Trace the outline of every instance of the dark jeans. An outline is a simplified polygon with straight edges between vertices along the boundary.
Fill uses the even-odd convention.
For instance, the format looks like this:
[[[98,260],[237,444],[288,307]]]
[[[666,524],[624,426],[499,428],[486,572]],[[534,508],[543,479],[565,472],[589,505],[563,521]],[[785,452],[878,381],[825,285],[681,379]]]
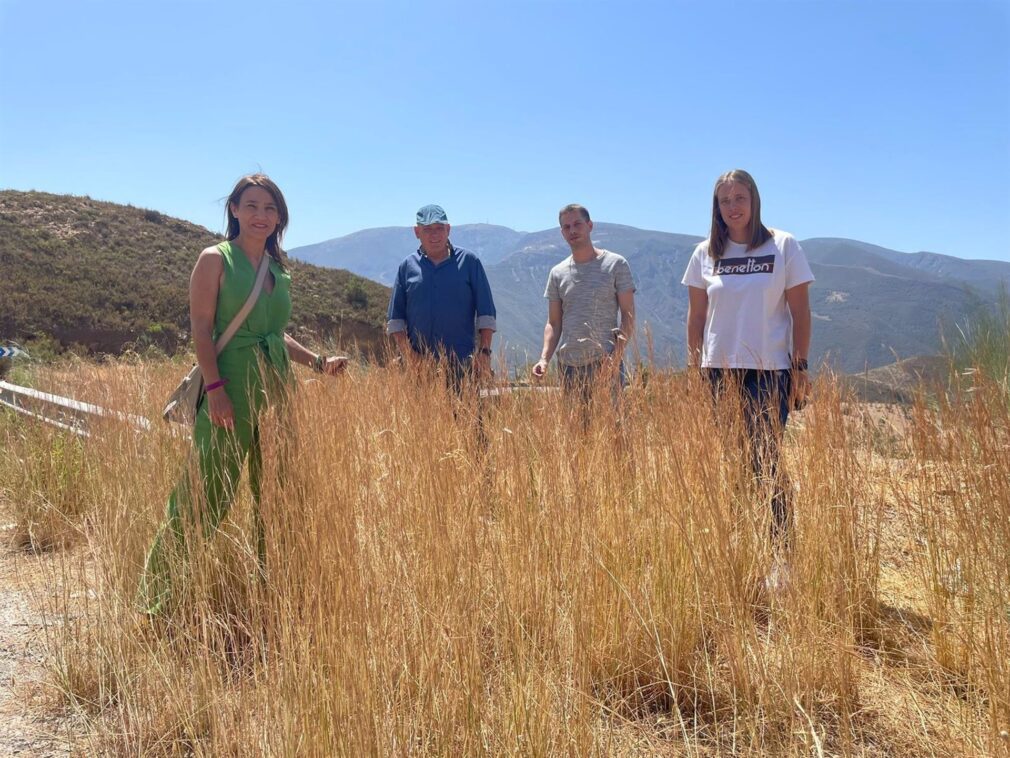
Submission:
[[[591,400],[597,381],[596,376],[602,366],[602,360],[581,366],[560,365],[562,387],[566,393],[577,393],[582,401],[587,403]],[[611,389],[612,400],[616,406],[619,391],[627,386],[627,379],[624,365],[622,360],[618,372],[618,380]]]
[[[727,402],[738,402],[742,413],[753,472],[759,481],[771,488],[772,525],[771,530],[774,541],[788,545],[791,536],[792,510],[785,476],[779,470],[781,443],[790,408],[791,370],[723,369],[706,369],[705,373],[709,381],[717,407]]]
[[[464,361],[459,360],[452,356],[439,356],[435,355],[439,370],[443,373],[446,387],[454,393],[456,401],[453,405],[453,416],[458,419],[462,408],[467,408],[463,415],[473,415],[478,450],[482,452],[487,449],[487,437],[483,426],[484,408],[484,400],[478,395],[473,400],[468,396],[464,396],[464,388],[475,388],[475,376],[472,357]],[[470,410],[470,403],[475,401],[475,406]]]
[[[590,426],[592,399],[602,390],[598,386],[599,382],[597,375],[602,368],[602,359],[583,366],[560,365],[561,384],[564,394],[568,397],[578,398],[578,409],[583,430],[587,432]],[[624,365],[621,361],[616,380],[611,382],[609,390],[611,406],[616,415],[618,423],[620,423],[620,413],[621,393],[627,382]]]
[[[446,387],[451,390],[457,396],[461,396],[466,382],[472,371],[472,359],[461,360],[450,354],[427,352],[416,353],[416,354],[433,361],[438,373],[443,377]]]
[[[444,370],[446,384],[457,396],[461,396],[464,385],[470,370],[470,361],[463,362],[454,358],[450,357],[438,359],[439,366]]]

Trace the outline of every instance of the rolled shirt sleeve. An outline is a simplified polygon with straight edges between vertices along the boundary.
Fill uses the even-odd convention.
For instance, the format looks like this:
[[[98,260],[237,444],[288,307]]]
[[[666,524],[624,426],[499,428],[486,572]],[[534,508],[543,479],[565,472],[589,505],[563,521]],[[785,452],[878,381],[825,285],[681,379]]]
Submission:
[[[496,311],[490,286],[482,262],[474,257],[474,285],[476,313],[476,328],[496,331]]]
[[[397,332],[406,331],[407,327],[406,314],[406,289],[403,279],[404,267],[402,263],[398,270],[396,279],[391,293],[387,316],[387,334],[393,334]]]

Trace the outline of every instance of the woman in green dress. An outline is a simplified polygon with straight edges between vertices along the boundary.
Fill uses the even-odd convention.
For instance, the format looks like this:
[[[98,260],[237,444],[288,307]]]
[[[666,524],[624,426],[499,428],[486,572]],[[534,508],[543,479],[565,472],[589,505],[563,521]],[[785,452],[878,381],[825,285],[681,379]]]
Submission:
[[[227,200],[227,240],[201,252],[190,278],[191,327],[197,359],[206,387],[193,428],[193,448],[199,472],[195,480],[186,474],[169,497],[167,515],[148,554],[139,592],[140,607],[149,614],[163,613],[171,595],[171,569],[184,559],[184,536],[189,526],[209,539],[228,512],[245,459],[249,456],[249,479],[255,502],[254,516],[258,554],[262,566],[265,556],[265,542],[259,506],[262,465],[259,436],[259,416],[269,403],[281,399],[290,380],[292,359],[328,375],[340,374],[346,367],[347,357],[316,355],[285,332],[291,312],[290,281],[280,240],[288,223],[287,205],[277,185],[262,173],[241,178]],[[254,307],[220,354],[216,354],[215,341],[241,309],[253,288],[262,256],[270,256],[269,271]]]

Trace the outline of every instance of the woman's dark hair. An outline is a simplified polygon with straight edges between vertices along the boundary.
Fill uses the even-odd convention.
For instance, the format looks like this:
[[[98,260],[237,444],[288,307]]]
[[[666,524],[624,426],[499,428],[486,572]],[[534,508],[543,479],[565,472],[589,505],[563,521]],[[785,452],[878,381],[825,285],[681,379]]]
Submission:
[[[709,254],[716,261],[723,257],[729,236],[727,227],[720,212],[718,194],[720,187],[729,183],[739,183],[748,188],[751,200],[751,213],[749,235],[747,249],[751,250],[763,244],[773,236],[769,229],[762,224],[760,216],[760,197],[755,181],[747,171],[737,169],[728,172],[719,177],[713,190],[712,221],[709,240]]]
[[[270,193],[278,209],[278,223],[276,228],[266,241],[266,249],[269,255],[275,260],[282,270],[286,270],[286,255],[281,246],[281,241],[289,220],[288,210],[283,194],[274,182],[266,174],[258,173],[245,176],[239,179],[229,196],[226,203],[226,217],[227,223],[226,240],[233,240],[237,238],[240,232],[239,223],[232,211],[232,205],[237,206],[245,190],[251,187],[259,187]]]

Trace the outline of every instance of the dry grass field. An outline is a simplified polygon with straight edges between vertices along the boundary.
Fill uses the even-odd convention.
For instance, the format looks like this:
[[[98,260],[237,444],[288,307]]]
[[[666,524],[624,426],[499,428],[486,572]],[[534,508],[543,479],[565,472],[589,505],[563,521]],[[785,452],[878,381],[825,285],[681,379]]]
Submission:
[[[289,411],[266,422],[264,510],[268,555],[265,580],[257,570],[250,494],[244,485],[227,523],[211,541],[190,540],[190,559],[178,569],[178,606],[156,624],[137,612],[133,600],[145,552],[163,513],[166,496],[184,469],[189,445],[163,424],[143,435],[109,421],[86,440],[0,413],[0,497],[15,526],[14,549],[55,551],[48,592],[47,678],[63,709],[85,723],[73,748],[83,754],[154,755],[915,756],[1010,756],[1010,416],[1005,385],[980,380],[908,407],[859,405],[829,376],[818,378],[815,402],[789,423],[785,456],[796,503],[797,527],[788,588],[770,594],[763,583],[772,561],[764,497],[750,477],[733,427],[712,417],[707,388],[684,375],[657,375],[627,393],[624,425],[617,429],[601,411],[584,434],[557,393],[514,393],[485,403],[482,436],[474,423],[475,402],[456,404],[433,379],[361,367],[339,380],[302,379]],[[181,370],[178,365],[125,362],[37,373],[35,386],[153,418]]]

